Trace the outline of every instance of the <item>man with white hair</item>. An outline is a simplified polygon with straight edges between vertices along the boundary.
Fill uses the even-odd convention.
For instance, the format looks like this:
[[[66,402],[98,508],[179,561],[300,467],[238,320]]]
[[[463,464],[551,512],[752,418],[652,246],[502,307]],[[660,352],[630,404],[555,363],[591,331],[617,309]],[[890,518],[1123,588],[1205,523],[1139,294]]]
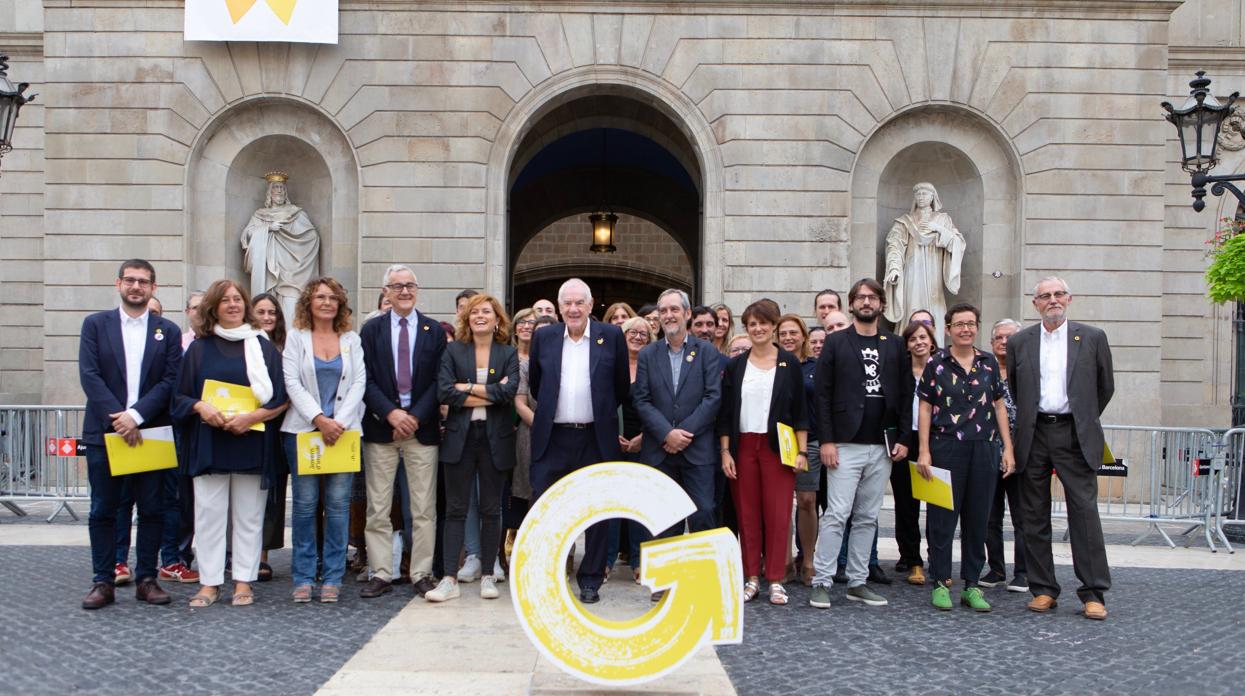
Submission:
[[[360,591],[361,598],[374,598],[390,591],[393,579],[391,510],[398,459],[402,458],[409,491],[411,526],[411,575],[417,597],[435,588],[432,570],[435,545],[437,468],[440,438],[437,378],[441,357],[446,345],[446,334],[437,321],[415,310],[418,286],[414,272],[407,265],[395,264],[385,270],[382,286],[392,308],[368,321],[360,332],[367,375],[363,429],[368,504],[365,537],[372,578]]]
[[[529,357],[529,386],[537,404],[531,428],[532,453],[530,475],[534,501],[562,476],[589,465],[621,458],[618,440],[618,409],[621,401],[629,397],[630,377],[628,354],[623,334],[618,327],[592,320],[593,299],[590,288],[581,280],[573,277],[559,288],[557,299],[563,322],[534,333]],[[578,573],[581,602],[597,603],[606,565],[606,525],[600,523],[587,529],[585,554]]]
[[[1029,588],[1034,597],[1027,608],[1043,614],[1055,608],[1060,589],[1055,573],[1051,544],[1051,473],[1056,471],[1064,490],[1074,571],[1081,584],[1076,593],[1084,604],[1084,617],[1103,621],[1107,615],[1104,598],[1111,582],[1098,508],[1097,471],[1104,455],[1105,441],[1100,418],[1114,391],[1112,354],[1104,331],[1095,327],[1067,320],[1067,308],[1073,300],[1067,282],[1053,275],[1037,282],[1032,301],[1042,321],[1009,337],[1006,359],[1007,382],[1016,404],[1015,460],[1020,480],[1020,498]]]

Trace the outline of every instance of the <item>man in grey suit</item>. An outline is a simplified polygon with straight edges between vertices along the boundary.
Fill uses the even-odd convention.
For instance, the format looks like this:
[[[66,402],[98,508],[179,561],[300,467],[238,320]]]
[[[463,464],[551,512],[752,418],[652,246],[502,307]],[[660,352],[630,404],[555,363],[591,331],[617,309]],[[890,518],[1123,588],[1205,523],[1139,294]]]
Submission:
[[[642,426],[641,460],[657,468],[679,483],[695,503],[697,510],[687,521],[692,533],[714,527],[714,479],[718,458],[714,433],[721,397],[721,356],[713,345],[688,333],[691,310],[688,294],[680,290],[667,289],[658,298],[658,312],[664,338],[644,348],[638,356],[635,382],[631,392]],[[658,536],[671,537],[683,531],[680,522]]]
[[[1074,569],[1081,584],[1077,591],[1087,618],[1103,621],[1107,615],[1103,594],[1110,588],[1110,575],[1097,504],[1098,493],[1097,472],[1103,456],[1105,439],[1099,418],[1114,392],[1112,356],[1105,332],[1095,327],[1066,320],[1066,312],[1072,298],[1067,282],[1054,276],[1041,279],[1035,287],[1033,302],[1043,321],[1010,337],[1007,356],[1008,382],[1017,407],[1015,446],[1017,471],[1020,475],[1020,498],[1030,589],[1034,597],[1027,608],[1042,614],[1054,608],[1060,591],[1051,550],[1051,472],[1056,471],[1065,492]]]

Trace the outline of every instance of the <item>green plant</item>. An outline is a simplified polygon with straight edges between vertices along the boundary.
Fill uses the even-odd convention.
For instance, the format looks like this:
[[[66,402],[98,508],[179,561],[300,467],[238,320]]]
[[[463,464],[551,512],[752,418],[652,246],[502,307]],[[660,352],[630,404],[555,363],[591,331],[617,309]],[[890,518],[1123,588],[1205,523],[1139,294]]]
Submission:
[[[1210,300],[1220,304],[1231,302],[1245,302],[1245,234],[1240,233],[1245,230],[1245,223],[1231,218],[1223,218],[1220,228],[1212,239],[1208,241],[1211,262],[1205,274]]]

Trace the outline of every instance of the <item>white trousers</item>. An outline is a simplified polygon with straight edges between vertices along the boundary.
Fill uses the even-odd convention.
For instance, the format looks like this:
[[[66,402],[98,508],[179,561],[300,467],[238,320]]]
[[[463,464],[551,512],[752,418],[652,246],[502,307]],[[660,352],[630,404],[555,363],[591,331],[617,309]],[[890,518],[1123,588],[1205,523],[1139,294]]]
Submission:
[[[195,499],[195,530],[194,545],[200,573],[200,583],[205,586],[218,586],[223,584],[226,552],[226,532],[228,524],[232,522],[232,574],[234,582],[254,582],[257,578],[262,542],[263,519],[267,496],[261,485],[261,476],[252,474],[211,474],[198,476],[193,479]]]

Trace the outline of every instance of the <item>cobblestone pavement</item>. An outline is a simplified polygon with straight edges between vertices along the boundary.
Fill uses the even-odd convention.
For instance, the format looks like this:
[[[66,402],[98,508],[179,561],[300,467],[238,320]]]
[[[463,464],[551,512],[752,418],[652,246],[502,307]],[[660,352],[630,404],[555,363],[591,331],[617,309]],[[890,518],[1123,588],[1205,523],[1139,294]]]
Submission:
[[[294,604],[290,601],[289,550],[271,553],[277,576],[272,582],[255,583],[256,605],[234,609],[225,601],[204,609],[191,610],[185,605],[199,585],[161,582],[173,597],[173,604],[162,607],[136,603],[132,584],[118,588],[116,604],[89,613],[79,606],[90,584],[89,547],[0,546],[0,622],[5,634],[0,652],[0,691],[12,694],[133,694],[156,693],[199,694],[311,694],[325,682],[377,631],[402,609],[412,595],[410,584],[378,599],[362,600],[357,595],[358,584],[347,580],[339,605]]]
[[[834,586],[831,610],[808,607],[809,590],[797,583],[787,585],[792,601],[785,608],[768,605],[764,592],[745,609],[745,644],[718,648],[718,654],[740,696],[780,694],[1041,694],[1045,696],[1093,694],[1240,694],[1245,668],[1231,647],[1245,621],[1245,571],[1112,569],[1114,589],[1107,595],[1109,620],[1095,623],[1080,616],[1072,567],[1059,567],[1059,577],[1065,591],[1055,614],[1037,615],[1024,609],[1030,595],[1007,592],[1001,587],[985,591],[995,611],[980,615],[958,605],[950,613],[939,612],[928,605],[930,588],[895,585],[876,589],[891,601],[888,607],[868,607],[844,599],[845,585]]]

